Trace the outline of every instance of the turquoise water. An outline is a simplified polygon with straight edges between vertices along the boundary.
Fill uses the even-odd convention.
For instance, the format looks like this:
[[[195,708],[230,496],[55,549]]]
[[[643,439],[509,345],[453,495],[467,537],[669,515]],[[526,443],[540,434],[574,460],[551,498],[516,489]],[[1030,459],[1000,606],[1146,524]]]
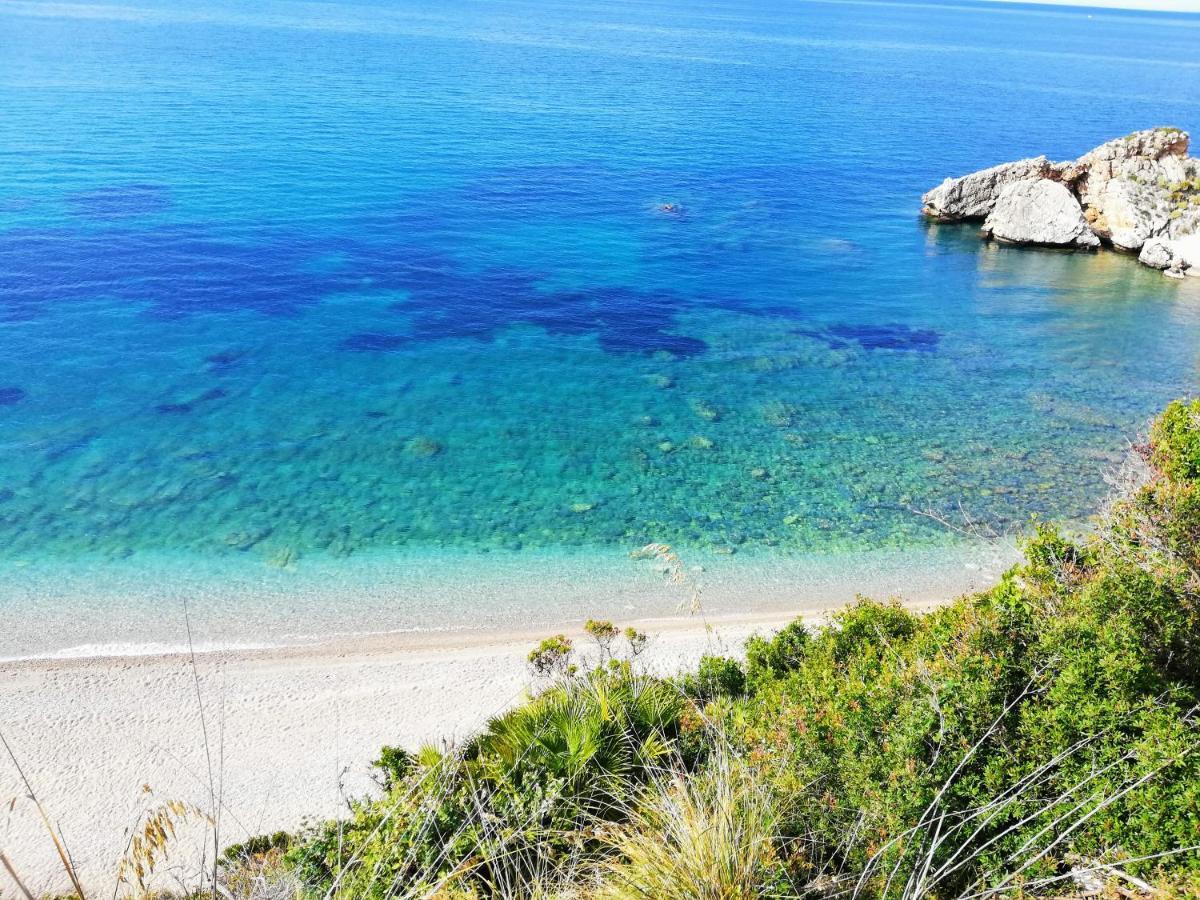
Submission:
[[[1102,476],[1157,407],[1198,386],[1200,284],[1172,282],[1124,257],[1012,250],[981,244],[970,228],[927,225],[917,215],[920,193],[946,176],[1024,155],[1074,156],[1117,134],[1162,123],[1200,129],[1200,17],[971,4],[796,2],[477,0],[473,2],[69,4],[18,0],[0,6],[0,527],[9,615],[32,609],[20,572],[89,565],[94,587],[110,572],[219,572],[231,559],[250,572],[324,573],[384,554],[499,554],[541,568],[555,554],[609,559],[652,540],[698,555],[852,560],[859,551],[949,548],[960,538],[917,509],[1011,528],[1032,514],[1083,519],[1106,488]],[[473,617],[469,596],[444,616]],[[42,616],[70,618],[69,599]]]

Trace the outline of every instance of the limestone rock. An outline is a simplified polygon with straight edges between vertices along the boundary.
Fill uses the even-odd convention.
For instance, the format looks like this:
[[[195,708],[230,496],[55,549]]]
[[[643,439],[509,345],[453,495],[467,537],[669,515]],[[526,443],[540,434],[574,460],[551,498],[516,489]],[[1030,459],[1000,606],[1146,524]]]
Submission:
[[[1170,220],[1163,233],[1168,237],[1175,240],[1200,233],[1200,204],[1193,202],[1185,206],[1178,206],[1172,211]]]
[[[1078,194],[1096,233],[1119,249],[1137,251],[1148,238],[1161,232],[1167,227],[1172,209],[1172,188],[1187,182],[1192,162],[1186,156],[1189,145],[1189,134],[1173,129],[1152,129],[1138,132],[1106,143],[1079,158],[1075,163],[1081,173],[1077,186]]]
[[[926,215],[945,221],[983,219],[991,212],[1001,192],[1006,186],[1015,182],[1047,177],[1051,172],[1051,163],[1044,155],[996,166],[958,178],[947,178],[942,184],[923,195],[923,210]]]
[[[1148,266],[1158,269],[1167,269],[1171,267],[1175,258],[1171,241],[1167,238],[1157,237],[1145,242],[1139,255],[1139,261]]]
[[[1154,268],[1164,270],[1165,274],[1177,277],[1186,273],[1200,276],[1200,234],[1192,234],[1172,240],[1165,237],[1155,237],[1145,243],[1139,256],[1139,261]]]
[[[1100,241],[1088,225],[1078,200],[1067,187],[1057,181],[1042,178],[1019,181],[1009,184],[1000,193],[992,211],[984,223],[983,230],[996,239],[1008,242],[1048,246],[1093,248],[1100,246]]]
[[[1175,239],[1172,243],[1175,256],[1184,269],[1191,270],[1200,269],[1200,234],[1194,234]]]
[[[1116,177],[1106,181],[1090,195],[1086,216],[1094,233],[1112,243],[1115,248],[1137,252],[1152,235],[1159,233],[1168,226],[1171,203],[1169,191],[1155,183],[1136,182],[1126,177]]]
[[[1167,176],[1170,182],[1182,177],[1183,166],[1189,149],[1189,134],[1174,128],[1158,128],[1140,131],[1105,143],[1077,159],[1074,164],[1085,171],[1089,183],[1096,184],[1116,177],[1147,176],[1152,172]]]
[[[1175,275],[1189,269],[1200,276],[1200,160],[1188,157],[1189,135],[1175,127],[1143,130],[1108,142],[1069,162],[1053,162],[1042,156],[1007,163],[946,181],[923,196],[923,212],[941,221],[984,220],[983,234],[1012,243],[1065,247],[1093,247],[1103,244],[1139,254],[1140,261]]]

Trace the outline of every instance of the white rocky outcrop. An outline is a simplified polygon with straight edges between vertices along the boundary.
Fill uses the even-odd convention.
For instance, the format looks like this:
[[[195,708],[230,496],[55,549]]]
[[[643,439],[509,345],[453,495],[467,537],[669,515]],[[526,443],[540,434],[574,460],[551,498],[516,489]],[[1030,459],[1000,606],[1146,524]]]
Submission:
[[[923,210],[926,215],[945,220],[983,219],[990,213],[1001,190],[1014,182],[1047,177],[1050,172],[1051,162],[1044,156],[1002,164],[958,178],[948,178],[940,185],[923,196]]]
[[[1091,248],[1100,246],[1100,239],[1095,235],[1085,219],[1081,205],[1073,193],[1061,183],[1043,178],[1012,182],[1001,190],[995,203],[983,226],[983,231],[991,237],[1007,242],[1046,246]]]
[[[946,181],[922,196],[924,214],[942,221],[984,221],[984,235],[1012,243],[1089,249],[1103,245],[1138,254],[1142,262],[1176,275],[1192,269],[1200,276],[1200,260],[1196,245],[1200,242],[1200,160],[1188,157],[1189,135],[1176,128],[1157,128],[1138,132],[1103,144],[1073,161],[1053,162],[1042,156],[1007,163]]]
[[[1156,237],[1145,242],[1139,254],[1139,261],[1153,268],[1160,269],[1167,269],[1172,267],[1176,258],[1172,244],[1168,238]]]
[[[1194,275],[1200,277],[1200,232],[1174,239],[1163,237],[1150,238],[1143,246],[1139,255],[1139,261],[1154,268],[1162,270],[1167,274],[1176,277],[1186,274]]]
[[[1119,177],[1105,181],[1087,197],[1089,218],[1093,231],[1118,249],[1136,252],[1151,237],[1162,232],[1168,224],[1171,208],[1169,192],[1157,184],[1146,184]]]

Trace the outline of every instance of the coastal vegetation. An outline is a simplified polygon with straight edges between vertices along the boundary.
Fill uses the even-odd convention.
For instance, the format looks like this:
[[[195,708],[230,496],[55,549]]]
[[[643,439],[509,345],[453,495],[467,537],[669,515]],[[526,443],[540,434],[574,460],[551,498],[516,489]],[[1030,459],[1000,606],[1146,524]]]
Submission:
[[[975,897],[1086,893],[1185,895],[1200,888],[1200,401],[1170,404],[1123,475],[1123,484],[1086,537],[1035,522],[1021,562],[992,589],[923,615],[865,598],[816,631],[798,621],[772,637],[752,638],[742,659],[708,655],[693,672],[666,679],[639,670],[636,632],[621,646],[614,624],[592,621],[586,629],[596,646],[588,664],[562,635],[549,639],[531,654],[530,665],[548,681],[542,690],[459,747],[384,753],[383,795],[355,803],[352,815],[290,838],[276,865],[307,894],[342,897]]]
[[[645,670],[639,659],[647,637],[605,621],[588,621],[586,651],[561,634],[545,640],[528,657],[540,688],[462,745],[382,750],[376,765],[379,793],[354,802],[349,816],[226,848],[211,895],[246,897],[653,898],[849,897],[1196,896],[1200,885],[1200,401],[1176,401],[1165,410],[1119,475],[1113,495],[1087,534],[1073,535],[1036,520],[1023,544],[1024,558],[991,589],[920,615],[892,603],[862,599],[817,630],[798,620],[774,635],[751,638],[742,657],[707,655],[694,670],[666,678]],[[157,827],[126,887],[142,885],[171,821]],[[685,578],[669,546],[642,551]]]

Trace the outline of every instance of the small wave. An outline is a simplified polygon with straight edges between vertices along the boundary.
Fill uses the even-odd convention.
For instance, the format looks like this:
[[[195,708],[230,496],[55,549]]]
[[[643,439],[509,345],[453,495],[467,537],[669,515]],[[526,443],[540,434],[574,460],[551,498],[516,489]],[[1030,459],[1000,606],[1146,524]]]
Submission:
[[[191,652],[202,654],[223,652],[256,651],[273,649],[279,645],[268,643],[231,642],[207,642],[195,644],[190,647],[185,643],[149,642],[116,642],[83,644],[60,649],[21,655],[0,656],[0,663],[19,662],[42,660],[65,660],[110,657],[138,657],[180,655]]]

